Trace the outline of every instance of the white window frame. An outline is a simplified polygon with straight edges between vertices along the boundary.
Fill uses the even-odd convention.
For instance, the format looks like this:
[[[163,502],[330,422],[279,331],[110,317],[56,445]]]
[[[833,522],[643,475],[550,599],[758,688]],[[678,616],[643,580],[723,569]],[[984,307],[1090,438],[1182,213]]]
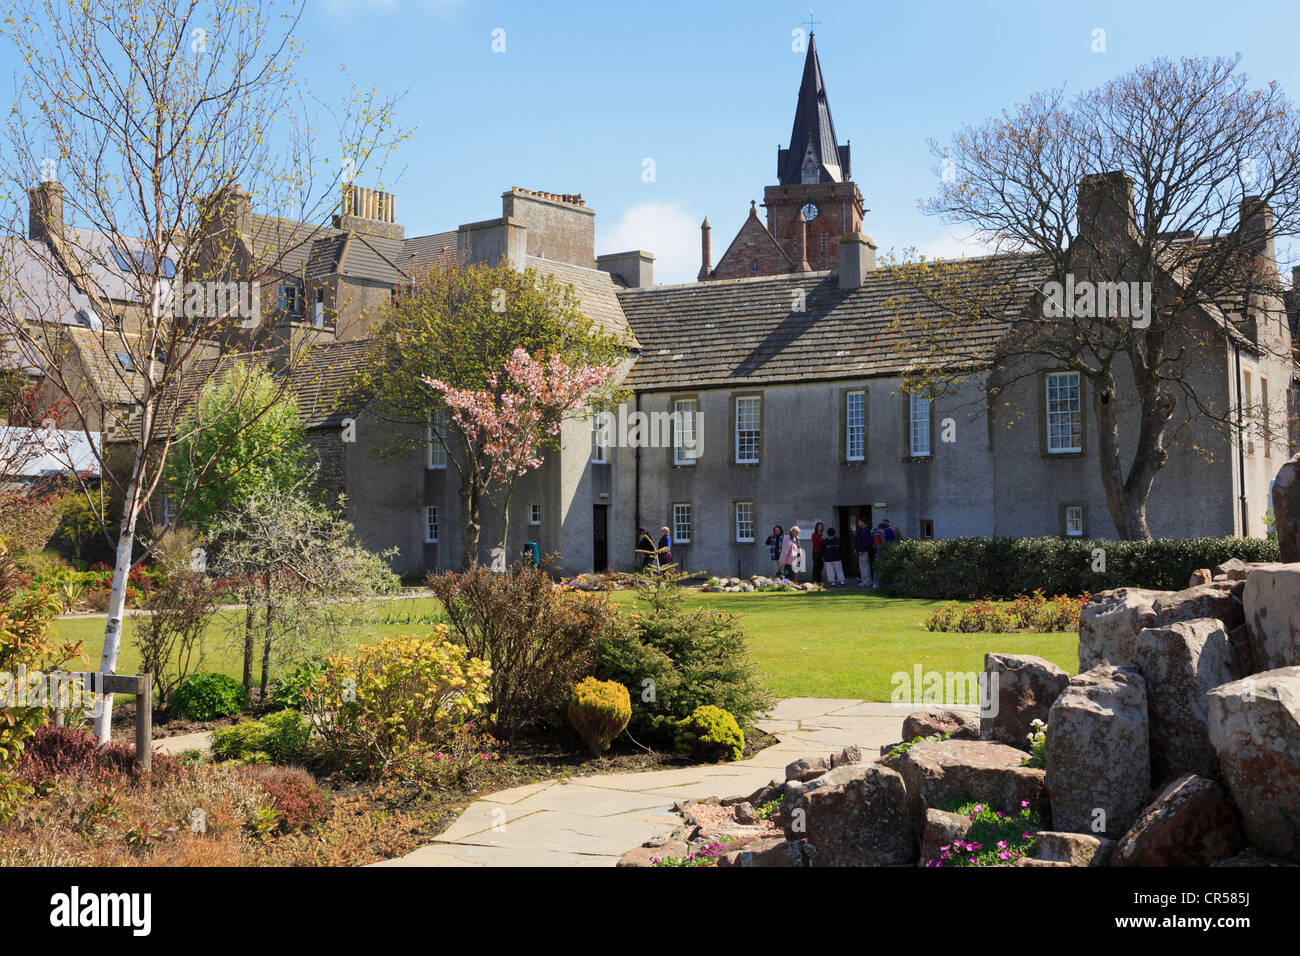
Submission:
[[[426,427],[426,435],[427,451],[426,468],[430,470],[447,469],[447,450],[440,438],[445,438],[449,415],[446,408],[441,406],[429,412],[429,423]]]
[[[425,534],[425,543],[438,543],[440,536],[440,521],[437,506],[425,506],[424,512]]]
[[[277,302],[279,310],[291,315],[301,315],[301,308],[299,291],[296,284],[284,282],[279,284],[277,288]]]
[[[735,413],[733,425],[734,429],[735,464],[758,464],[760,459],[762,435],[762,396],[738,396],[735,400]],[[742,431],[746,434],[745,443],[752,441],[753,449],[752,457],[742,457]],[[742,418],[749,424],[752,416],[742,412],[742,409],[753,409],[752,427],[741,429]]]
[[[325,323],[324,319],[325,291],[323,287],[317,287],[314,292],[315,300],[313,304],[313,324],[315,328],[324,328]]]
[[[853,390],[845,394],[845,420],[846,424],[845,443],[845,461],[856,462],[865,461],[866,441],[866,390]],[[855,398],[858,402],[855,409]]]
[[[541,505],[535,503],[530,505],[530,509],[529,522],[530,526],[539,526],[541,523]]]
[[[1082,450],[1082,386],[1080,373],[1073,371],[1048,372],[1044,380],[1046,447],[1049,454],[1079,454]],[[1073,380],[1073,408],[1067,408],[1063,411],[1054,408],[1054,399],[1060,403],[1061,380]],[[1064,425],[1067,421],[1071,426],[1071,444],[1063,445],[1059,442],[1060,431],[1054,434],[1054,424]],[[1066,392],[1068,403],[1070,395]]]
[[[909,455],[915,458],[931,456],[931,420],[932,406],[929,397],[912,393],[909,397]]]
[[[755,541],[754,533],[755,529],[754,518],[754,500],[736,501],[734,505],[735,539],[737,543],[751,543]],[[748,522],[749,533],[746,537],[742,532],[742,524]],[[746,509],[748,513],[747,517],[742,517],[742,513]]]
[[[678,466],[693,466],[699,458],[698,447],[699,403],[697,399],[674,400],[672,421],[673,437],[673,465]]]
[[[1258,375],[1259,385],[1259,430],[1264,458],[1271,458],[1272,432],[1272,425],[1270,415],[1269,383],[1268,376],[1262,373]]]
[[[670,523],[672,530],[672,539],[674,544],[689,544],[691,540],[693,517],[693,510],[691,502],[674,502],[671,506],[672,519]],[[685,534],[681,533],[684,526]]]
[[[1066,537],[1084,537],[1085,525],[1085,510],[1083,505],[1065,505],[1064,510],[1064,533]],[[1078,514],[1072,518],[1071,512],[1075,512]]]
[[[598,444],[597,437],[601,431],[600,426],[603,412],[593,409],[591,413],[591,463],[604,465],[609,463],[609,444]]]

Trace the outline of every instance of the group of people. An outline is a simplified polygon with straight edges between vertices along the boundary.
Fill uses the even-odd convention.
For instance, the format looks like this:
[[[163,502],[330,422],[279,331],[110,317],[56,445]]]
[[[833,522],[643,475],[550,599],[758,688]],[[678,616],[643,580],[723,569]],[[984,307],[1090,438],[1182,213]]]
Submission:
[[[852,542],[847,546],[834,528],[826,528],[823,522],[817,522],[811,536],[812,564],[812,580],[831,588],[847,584],[843,569],[843,561],[846,547],[851,547],[857,556],[858,586],[880,586],[875,572],[877,554],[900,537],[886,518],[873,530],[864,519],[858,518]],[[775,566],[775,575],[782,580],[792,580],[804,564],[801,530],[796,524],[787,533],[777,524],[765,542]]]
[[[639,559],[639,568],[643,570],[649,568],[660,568],[672,563],[672,539],[670,529],[665,525],[661,530],[661,536],[657,546],[645,527],[639,529],[636,551]]]

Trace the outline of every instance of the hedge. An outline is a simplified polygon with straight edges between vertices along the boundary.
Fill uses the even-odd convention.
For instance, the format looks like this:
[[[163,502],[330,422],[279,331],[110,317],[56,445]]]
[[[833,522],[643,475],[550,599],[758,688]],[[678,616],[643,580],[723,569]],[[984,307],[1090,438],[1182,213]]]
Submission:
[[[1123,541],[1093,539],[964,537],[945,539],[905,539],[890,546],[878,557],[880,586],[888,595],[947,600],[1009,599],[1041,589],[1047,595],[1079,595],[1123,586],[1177,591],[1186,587],[1192,572],[1238,558],[1247,562],[1280,560],[1276,540],[1233,537]],[[1104,553],[1104,570],[1093,570],[1099,548]]]

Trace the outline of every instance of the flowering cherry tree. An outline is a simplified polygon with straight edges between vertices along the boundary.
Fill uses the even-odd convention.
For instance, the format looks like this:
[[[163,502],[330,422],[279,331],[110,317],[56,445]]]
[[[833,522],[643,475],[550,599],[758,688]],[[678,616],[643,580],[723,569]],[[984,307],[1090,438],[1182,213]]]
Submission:
[[[439,379],[423,375],[423,382],[439,396],[465,444],[477,452],[472,459],[479,485],[485,489],[487,499],[500,518],[500,547],[505,551],[508,533],[510,501],[519,478],[541,466],[546,448],[557,446],[562,423],[584,409],[589,393],[612,383],[618,373],[618,365],[571,365],[558,355],[532,357],[523,348],[516,348],[500,372],[489,374],[486,389],[459,389]]]

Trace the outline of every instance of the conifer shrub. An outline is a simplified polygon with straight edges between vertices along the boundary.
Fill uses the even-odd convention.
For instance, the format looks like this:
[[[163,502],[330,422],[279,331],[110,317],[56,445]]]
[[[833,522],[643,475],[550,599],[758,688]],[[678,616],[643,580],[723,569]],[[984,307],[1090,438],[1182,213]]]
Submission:
[[[690,715],[678,722],[674,743],[677,751],[703,762],[716,762],[720,760],[739,760],[743,756],[744,735],[734,716],[722,708],[711,705],[705,705],[695,709]]]
[[[569,721],[595,756],[609,749],[610,744],[627,726],[631,717],[630,695],[626,687],[614,681],[601,681],[588,676],[575,687],[568,708]]]

